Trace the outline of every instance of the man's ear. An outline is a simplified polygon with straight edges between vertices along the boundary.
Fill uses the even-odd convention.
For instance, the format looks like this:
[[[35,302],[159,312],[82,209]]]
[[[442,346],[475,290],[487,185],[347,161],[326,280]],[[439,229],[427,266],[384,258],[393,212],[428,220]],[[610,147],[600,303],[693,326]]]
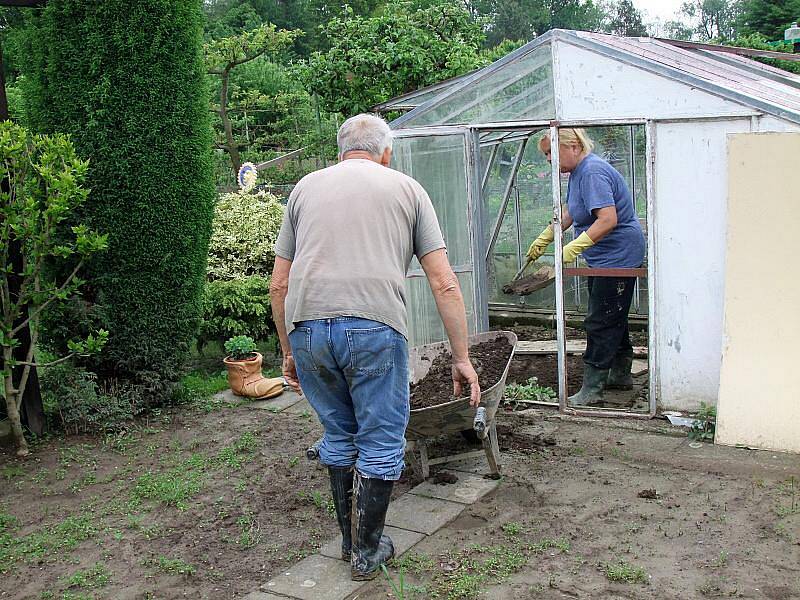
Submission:
[[[385,167],[389,167],[391,162],[391,158],[392,152],[391,148],[386,148],[381,156],[379,163]]]

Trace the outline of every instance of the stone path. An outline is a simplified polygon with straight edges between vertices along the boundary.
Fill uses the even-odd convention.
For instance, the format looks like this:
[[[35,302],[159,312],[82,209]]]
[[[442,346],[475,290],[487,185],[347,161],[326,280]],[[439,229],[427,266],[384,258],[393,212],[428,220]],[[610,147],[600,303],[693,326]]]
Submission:
[[[390,504],[386,520],[386,532],[393,540],[398,557],[460,515],[465,507],[477,501],[499,485],[499,481],[485,478],[478,474],[489,469],[484,458],[447,464],[448,471],[458,471],[458,480],[455,484],[441,485],[425,482],[413,488]],[[242,600],[342,600],[371,582],[355,582],[350,580],[350,564],[340,559],[340,538],[336,538],[323,545],[319,553],[306,558],[264,584],[261,589],[244,596]],[[291,391],[286,391],[278,398],[250,403],[251,408],[298,414],[312,410],[306,399]],[[234,398],[229,390],[220,394],[229,400]]]

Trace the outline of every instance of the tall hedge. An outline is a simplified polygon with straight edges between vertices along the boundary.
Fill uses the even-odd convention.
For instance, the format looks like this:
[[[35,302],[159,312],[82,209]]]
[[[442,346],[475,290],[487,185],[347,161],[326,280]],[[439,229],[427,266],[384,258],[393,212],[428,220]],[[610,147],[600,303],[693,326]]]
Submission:
[[[84,219],[110,235],[109,250],[89,267],[90,293],[85,300],[95,309],[86,313],[101,315],[111,335],[99,368],[101,374],[140,384],[155,392],[163,392],[166,384],[176,379],[197,326],[215,196],[211,162],[211,134],[202,51],[200,0],[49,0],[46,7],[31,25],[28,54],[26,100],[31,125],[42,132],[69,132],[80,155],[91,160],[88,181],[91,192]]]

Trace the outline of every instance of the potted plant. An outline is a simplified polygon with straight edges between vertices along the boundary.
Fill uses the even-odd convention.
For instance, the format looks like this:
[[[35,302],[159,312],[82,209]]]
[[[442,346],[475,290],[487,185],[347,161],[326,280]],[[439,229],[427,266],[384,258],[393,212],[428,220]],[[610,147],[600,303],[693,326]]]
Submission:
[[[254,340],[248,336],[235,336],[225,341],[225,348],[227,355],[223,361],[227,368],[229,385],[234,394],[255,399],[271,398],[280,395],[283,391],[283,378],[265,378],[261,370],[263,357],[257,350]]]

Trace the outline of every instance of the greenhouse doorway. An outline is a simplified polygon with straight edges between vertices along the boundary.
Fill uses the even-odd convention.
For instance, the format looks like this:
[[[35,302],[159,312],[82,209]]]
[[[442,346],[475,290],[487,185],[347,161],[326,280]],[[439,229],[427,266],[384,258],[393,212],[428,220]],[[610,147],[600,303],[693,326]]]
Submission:
[[[564,412],[608,416],[630,416],[648,418],[656,413],[655,385],[650,376],[654,371],[654,357],[650,349],[652,291],[650,283],[653,244],[651,240],[652,176],[651,127],[643,121],[594,124],[585,123],[533,124],[493,129],[478,128],[481,213],[479,220],[484,224],[485,291],[491,316],[498,323],[515,323],[521,339],[509,381],[535,389],[533,403],[559,405]],[[636,216],[647,241],[647,253],[641,269],[623,271],[590,269],[582,258],[565,265],[554,259],[573,238],[572,228],[568,230],[522,275],[527,276],[548,265],[556,275],[552,285],[523,295],[517,294],[507,285],[525,265],[527,247],[552,220],[560,223],[560,205],[566,202],[568,174],[557,175],[557,165],[548,163],[538,146],[540,139],[547,134],[556,139],[559,127],[583,127],[595,145],[594,152],[614,167],[622,176],[630,190]],[[633,296],[628,320],[630,338],[633,349],[632,389],[605,389],[602,401],[585,406],[572,406],[567,398],[580,389],[583,379],[583,354],[586,348],[586,336],[583,323],[588,308],[589,279],[609,276],[633,278]]]

